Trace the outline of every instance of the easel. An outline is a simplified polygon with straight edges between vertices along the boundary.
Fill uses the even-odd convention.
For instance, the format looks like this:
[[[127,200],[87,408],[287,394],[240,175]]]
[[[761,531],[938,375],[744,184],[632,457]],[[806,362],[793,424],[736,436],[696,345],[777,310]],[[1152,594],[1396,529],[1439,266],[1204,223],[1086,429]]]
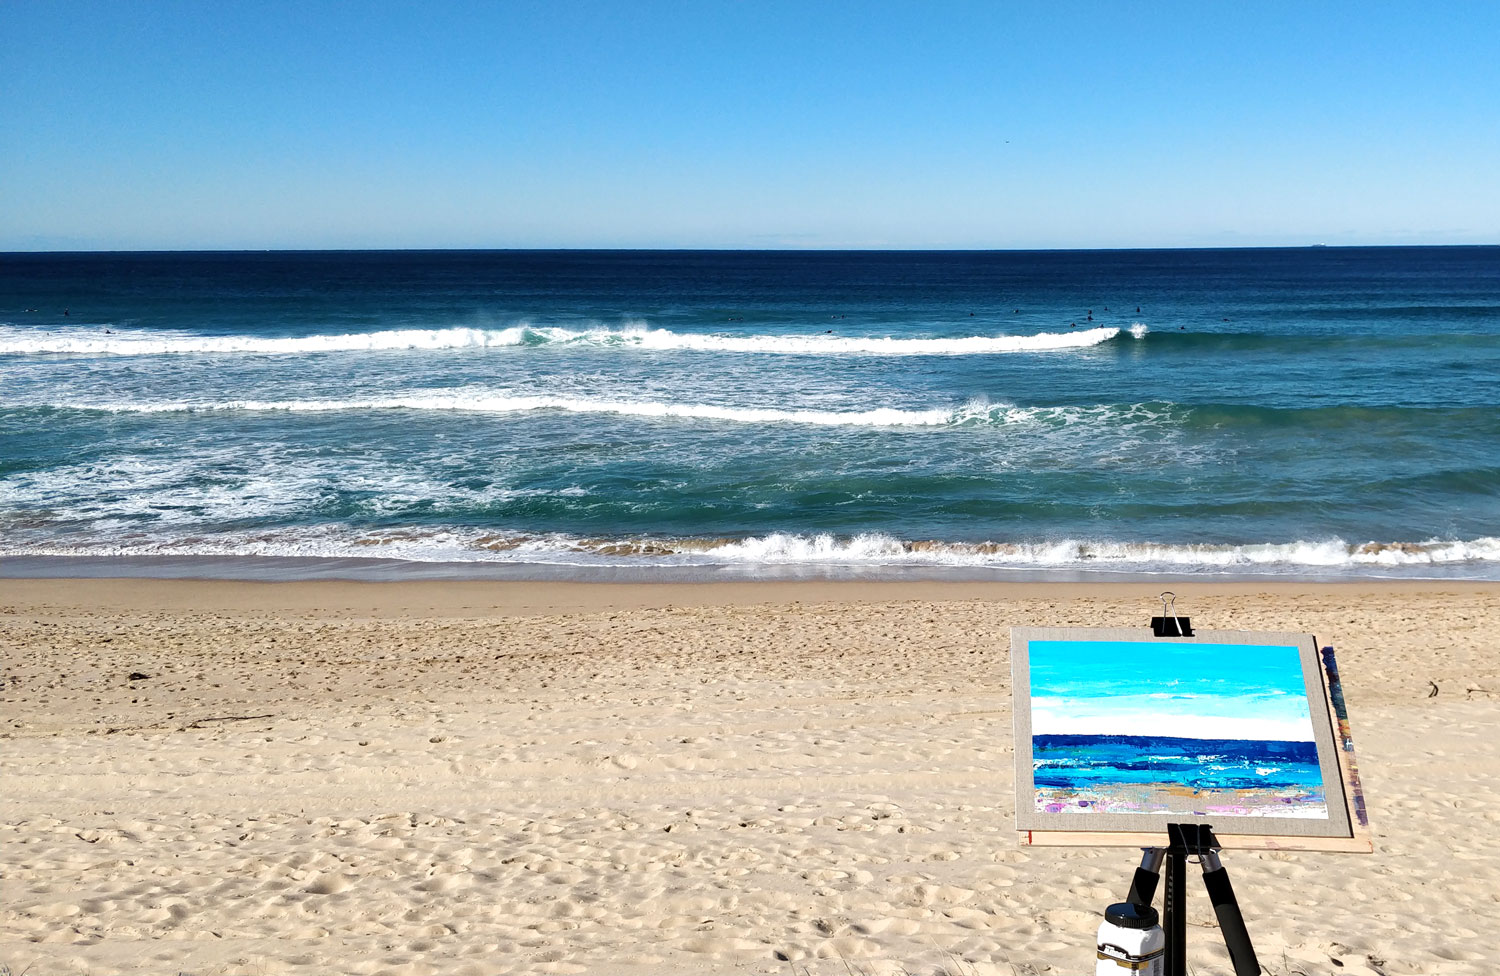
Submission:
[[[1236,976],[1257,976],[1261,971],[1230,882],[1218,856],[1220,846],[1209,825],[1168,823],[1167,827],[1169,842],[1166,848],[1143,848],[1142,864],[1135,871],[1126,901],[1133,904],[1150,905],[1165,865],[1166,883],[1163,895],[1162,925],[1165,938],[1164,976],[1186,976],[1186,860],[1195,856],[1203,869],[1203,880],[1215,912]]]
[[[1164,976],[1186,976],[1186,864],[1188,857],[1196,858],[1203,869],[1203,879],[1217,918],[1236,976],[1257,976],[1261,971],[1226,871],[1217,855],[1221,848],[1209,825],[1168,823],[1168,846],[1143,848],[1142,864],[1135,871],[1126,902],[1150,906],[1165,864],[1166,884],[1163,894],[1162,926],[1165,938]],[[1156,637],[1193,637],[1190,619],[1176,614],[1174,594],[1169,591],[1162,594],[1163,616],[1151,618],[1151,628]]]
[[[1125,901],[1148,907],[1166,869],[1160,956],[1149,960],[1149,968],[1161,967],[1166,976],[1186,976],[1186,861],[1198,861],[1236,976],[1254,976],[1261,971],[1219,854],[1223,849],[1368,853],[1372,850],[1369,826],[1338,669],[1332,647],[1318,645],[1315,635],[1291,632],[1264,633],[1209,630],[1195,634],[1190,618],[1176,614],[1174,593],[1164,592],[1161,615],[1150,618],[1149,633],[1139,627],[1097,628],[1033,627],[1011,629],[1011,649],[1017,701],[1017,827],[1022,845],[1054,847],[1130,847],[1144,852]],[[1041,644],[1053,656],[1075,643],[1083,654],[1111,653],[1101,645],[1121,643],[1132,653],[1164,663],[1170,655],[1152,649],[1152,644],[1201,644],[1230,648],[1297,648],[1330,824],[1313,829],[1272,816],[1253,833],[1240,833],[1231,825],[1219,836],[1206,824],[1163,823],[1171,814],[1159,817],[1100,811],[1096,827],[1074,810],[1062,811],[1035,787],[1032,649]],[[1125,961],[1139,970],[1145,957]],[[1169,832],[1164,845],[1159,832],[1164,825]]]

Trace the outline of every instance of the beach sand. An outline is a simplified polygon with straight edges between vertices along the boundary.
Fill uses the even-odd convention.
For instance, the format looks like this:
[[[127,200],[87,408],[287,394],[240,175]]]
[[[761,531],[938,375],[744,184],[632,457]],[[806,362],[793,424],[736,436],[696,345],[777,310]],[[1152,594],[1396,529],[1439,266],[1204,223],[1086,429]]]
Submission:
[[[0,585],[4,704],[0,717],[0,961],[17,974],[540,973],[1092,973],[1098,912],[1122,897],[1139,854],[1129,849],[1021,848],[1014,827],[1008,628],[1021,625],[1144,626],[1162,585],[862,583],[643,585],[536,583],[261,583],[3,580]],[[1271,973],[1485,974],[1500,971],[1500,660],[1500,584],[1176,584],[1178,606],[1199,628],[1309,631],[1338,649],[1372,824],[1374,855],[1229,852],[1225,858],[1262,962]],[[1200,976],[1231,971],[1203,887],[1190,877],[1189,963]]]

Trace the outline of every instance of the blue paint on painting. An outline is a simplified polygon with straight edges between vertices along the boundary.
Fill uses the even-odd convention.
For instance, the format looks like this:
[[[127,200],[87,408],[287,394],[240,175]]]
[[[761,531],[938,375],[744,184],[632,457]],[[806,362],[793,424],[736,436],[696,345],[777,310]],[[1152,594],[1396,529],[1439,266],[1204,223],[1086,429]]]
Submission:
[[[1204,739],[1152,736],[1036,735],[1032,736],[1034,785],[1038,788],[1095,793],[1102,787],[1172,786],[1194,790],[1250,790],[1298,794],[1302,799],[1323,802],[1323,783],[1313,742]]]

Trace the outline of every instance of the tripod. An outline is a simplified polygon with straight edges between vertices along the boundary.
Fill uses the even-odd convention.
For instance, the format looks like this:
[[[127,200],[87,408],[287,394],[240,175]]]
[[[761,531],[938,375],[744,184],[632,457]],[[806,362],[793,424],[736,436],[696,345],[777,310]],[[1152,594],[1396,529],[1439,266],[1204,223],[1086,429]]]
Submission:
[[[1186,862],[1188,857],[1197,857],[1203,871],[1203,880],[1213,906],[1236,976],[1257,976],[1261,971],[1230,882],[1218,856],[1220,846],[1208,824],[1168,824],[1169,845],[1165,848],[1145,848],[1141,864],[1135,871],[1126,902],[1149,906],[1155,893],[1164,863],[1166,867],[1166,884],[1163,896],[1162,921],[1165,939],[1164,967],[1166,976],[1185,976]]]

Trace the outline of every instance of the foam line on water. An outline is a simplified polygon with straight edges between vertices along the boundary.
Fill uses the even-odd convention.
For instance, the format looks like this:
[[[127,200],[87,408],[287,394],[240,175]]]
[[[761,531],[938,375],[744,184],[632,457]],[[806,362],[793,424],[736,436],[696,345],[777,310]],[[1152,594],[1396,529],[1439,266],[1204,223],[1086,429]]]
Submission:
[[[1031,352],[1085,348],[1112,340],[1122,331],[1112,326],[1062,333],[937,338],[902,338],[875,336],[698,334],[632,325],[622,328],[573,329],[519,325],[501,329],[456,328],[398,330],[294,337],[212,336],[147,330],[110,332],[100,329],[40,332],[10,328],[0,330],[0,355],[150,356],[200,354],[298,355],[347,352],[431,351],[536,346],[564,346],[646,350],[810,355],[951,356]],[[1137,338],[1144,336],[1147,327],[1137,324],[1128,331]]]
[[[1366,566],[1401,567],[1483,561],[1500,562],[1500,536],[1463,541],[1430,539],[1422,542],[1377,542],[1353,543],[1336,539],[1234,545],[1184,544],[1068,539],[1040,542],[992,542],[976,543],[902,540],[880,532],[844,537],[826,534],[773,533],[724,543],[716,552],[726,558],[754,562],[833,563],[928,563],[944,565],[986,565],[1060,567],[1112,565],[1121,567],[1234,568],[1281,565],[1338,569]]]
[[[857,354],[890,356],[991,354],[1083,348],[1109,341],[1121,333],[1118,328],[1105,327],[1067,333],[1045,333],[1021,336],[974,336],[950,338],[908,338],[823,335],[704,335],[672,332],[667,330],[647,330],[629,339],[648,349],[712,351],[814,355]]]
[[[695,403],[621,400],[550,396],[523,396],[478,392],[460,392],[329,400],[259,400],[63,403],[38,404],[51,409],[77,409],[126,414],[261,412],[313,413],[398,410],[511,414],[547,411],[628,416],[647,418],[708,420],[750,424],[781,423],[817,426],[914,427],[989,426],[1028,423],[1068,426],[1111,421],[1146,422],[1165,419],[1171,405],[1155,405],[1027,407],[976,400],[959,406],[922,409],[875,408],[864,410],[794,410]]]
[[[261,337],[246,335],[213,336],[146,330],[108,333],[102,330],[37,333],[13,331],[0,336],[0,355],[80,355],[141,356],[195,354],[239,354],[282,355],[339,352],[371,352],[409,350],[433,350],[516,346],[525,343],[528,330],[524,325],[496,330],[457,328],[433,330],[389,330],[376,332],[294,337]]]
[[[243,555],[339,558],[382,557],[415,562],[501,562],[561,565],[764,566],[922,566],[964,568],[1094,570],[1222,573],[1292,570],[1360,574],[1469,566],[1489,579],[1500,560],[1500,538],[1353,543],[1337,539],[1239,545],[1207,545],[1071,539],[1021,542],[950,542],[938,540],[903,540],[879,531],[848,536],[775,532],[746,538],[578,537],[558,533],[528,534],[454,527],[403,528],[360,532],[345,526],[329,525],[275,531],[169,534],[152,539],[144,533],[121,545],[118,532],[75,534],[71,543],[9,541],[0,546],[3,555]]]

